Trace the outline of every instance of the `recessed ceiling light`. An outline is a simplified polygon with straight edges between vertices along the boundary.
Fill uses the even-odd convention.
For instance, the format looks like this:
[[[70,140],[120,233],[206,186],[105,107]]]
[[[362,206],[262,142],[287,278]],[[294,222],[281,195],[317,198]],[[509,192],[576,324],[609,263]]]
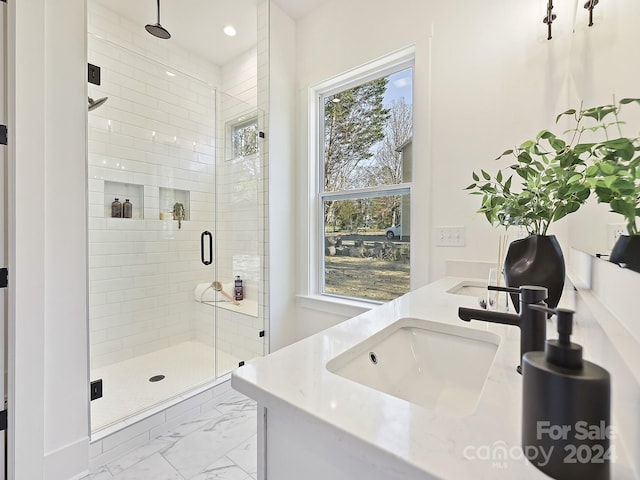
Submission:
[[[226,25],[223,30],[226,35],[229,36],[235,36],[237,32],[236,33],[236,29],[232,26],[230,25]]]
[[[171,77],[175,77],[176,75],[175,73],[168,71],[166,71],[166,74]]]

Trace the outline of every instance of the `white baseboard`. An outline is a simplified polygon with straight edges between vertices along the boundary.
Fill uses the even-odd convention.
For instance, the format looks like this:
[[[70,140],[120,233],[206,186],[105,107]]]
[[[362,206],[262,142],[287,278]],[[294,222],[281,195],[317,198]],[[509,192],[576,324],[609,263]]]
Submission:
[[[84,477],[88,472],[89,465],[87,451],[88,453],[90,440],[88,434],[87,436],[65,446],[45,454],[44,461],[44,477],[48,480],[76,480]]]

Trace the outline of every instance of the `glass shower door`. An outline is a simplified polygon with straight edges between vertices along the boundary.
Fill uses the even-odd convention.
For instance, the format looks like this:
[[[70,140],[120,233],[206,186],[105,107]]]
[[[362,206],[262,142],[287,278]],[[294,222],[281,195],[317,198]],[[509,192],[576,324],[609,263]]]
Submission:
[[[178,399],[187,392],[216,379],[215,309],[208,306],[206,322],[198,322],[198,307],[207,306],[198,301],[198,285],[216,278],[209,267],[202,264],[199,253],[201,231],[211,231],[215,239],[216,191],[216,91],[211,85],[120,45],[89,34],[88,61],[101,67],[101,84],[89,86],[88,179],[89,201],[89,280],[91,381],[103,379],[103,398],[91,401],[92,431],[98,430],[172,399]]]
[[[229,296],[219,292],[216,316],[216,364],[218,377],[249,360],[265,353],[264,319],[262,312],[262,250],[264,246],[260,212],[264,205],[262,197],[263,165],[263,113],[253,105],[219,92],[217,97],[216,202],[215,266],[216,278]],[[241,285],[242,293],[236,301],[236,286]]]

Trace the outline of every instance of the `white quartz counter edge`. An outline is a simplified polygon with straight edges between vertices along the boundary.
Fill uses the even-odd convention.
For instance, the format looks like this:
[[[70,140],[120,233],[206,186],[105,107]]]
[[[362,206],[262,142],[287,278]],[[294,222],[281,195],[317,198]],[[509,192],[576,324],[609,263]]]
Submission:
[[[477,307],[477,298],[445,293],[466,279],[447,277],[269,355],[251,362],[232,373],[232,386],[267,407],[295,408],[359,439],[365,447],[378,449],[437,478],[548,478],[519,455],[522,377],[515,370],[519,357],[519,328],[476,322],[466,323],[458,319],[457,312],[459,306]],[[474,415],[460,418],[437,413],[348,380],[330,372],[325,368],[328,361],[399,319],[412,317],[494,332],[502,339]],[[632,478],[622,463],[615,466],[612,478]],[[509,453],[498,463],[492,456],[505,450]]]

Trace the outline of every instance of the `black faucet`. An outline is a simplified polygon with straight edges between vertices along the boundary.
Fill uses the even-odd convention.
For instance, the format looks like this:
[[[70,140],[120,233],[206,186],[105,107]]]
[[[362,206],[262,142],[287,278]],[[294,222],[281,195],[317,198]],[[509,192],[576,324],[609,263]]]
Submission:
[[[544,351],[546,336],[546,312],[529,307],[536,305],[547,306],[542,302],[548,297],[548,291],[546,287],[524,285],[519,288],[488,286],[490,290],[519,294],[520,308],[520,314],[512,314],[503,312],[460,307],[458,314],[460,319],[466,321],[476,320],[516,326],[521,329],[520,354],[520,360],[527,351]],[[522,373],[520,364],[517,368],[518,373]]]

